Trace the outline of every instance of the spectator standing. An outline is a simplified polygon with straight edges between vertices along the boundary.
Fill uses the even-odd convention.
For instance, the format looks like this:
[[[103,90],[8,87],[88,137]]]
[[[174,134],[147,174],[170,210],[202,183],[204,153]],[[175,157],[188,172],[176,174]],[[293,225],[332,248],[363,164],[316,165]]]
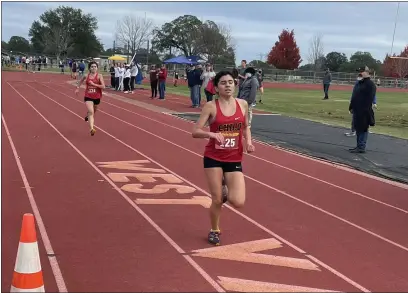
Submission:
[[[190,96],[192,103],[192,108],[198,108],[200,105],[200,87],[202,83],[201,76],[201,72],[195,66],[191,66],[189,71],[187,73],[187,78],[188,86],[190,90]]]
[[[83,60],[80,60],[79,64],[78,65],[78,79],[81,80],[81,79],[84,75],[85,68],[85,64]]]
[[[362,79],[358,81],[353,91],[349,107],[349,111],[353,114],[354,120],[354,127],[356,131],[357,142],[357,146],[349,150],[350,152],[355,153],[365,153],[369,127],[375,125],[375,118],[373,109],[373,105],[376,93],[376,87],[373,81],[371,80],[369,72],[369,68],[366,66],[358,69],[362,77]]]
[[[241,85],[244,81],[246,79],[245,76],[245,71],[247,66],[247,62],[246,60],[242,60],[241,63],[241,69],[239,70],[238,77],[238,96],[239,98],[240,94]]]
[[[352,111],[349,111],[352,116],[351,128],[351,132],[344,133],[346,134],[344,135],[351,137],[349,136],[354,136],[356,135],[355,124],[355,116]],[[362,80],[362,75],[363,74],[359,73],[355,84],[353,88],[352,95],[350,99],[352,98],[353,94],[356,89],[358,85],[360,80]],[[376,109],[377,109],[377,105],[376,96],[375,94],[372,107]],[[370,134],[370,131],[369,132]]]
[[[326,69],[325,74],[323,78],[323,84],[324,96],[323,100],[325,100],[329,99],[328,93],[330,85],[332,80],[332,76],[329,69]]]
[[[120,63],[116,63],[118,64],[115,64],[114,73],[115,71],[115,90],[118,91],[120,87]]]
[[[111,78],[111,88],[115,88],[115,67],[114,63],[112,63],[109,70]]]
[[[244,99],[248,104],[248,125],[249,129],[251,127],[252,119],[252,113],[253,103],[254,103],[256,99],[256,95],[259,87],[259,84],[256,76],[256,72],[254,68],[250,67],[248,67],[245,71],[245,80],[241,83],[240,88],[239,95],[238,99]]]
[[[159,89],[159,98],[160,100],[164,100],[165,98],[166,82],[168,73],[164,63],[162,65],[158,73]]]
[[[204,88],[204,94],[205,92],[207,102],[212,101],[213,97],[213,94],[207,91],[206,88],[210,80],[212,80],[215,76],[216,75],[213,69],[211,64],[207,64],[205,69],[201,75],[202,84],[202,88]]]
[[[258,69],[257,74],[256,72],[256,76],[258,81],[259,86],[259,90],[261,94],[261,96],[259,100],[259,103],[262,103],[262,99],[264,91],[263,84],[264,74],[262,70],[263,69]],[[254,106],[256,105],[256,101],[255,100]]]
[[[152,95],[151,98],[153,99],[157,97],[158,87],[158,70],[157,70],[155,65],[152,65],[150,70],[149,75],[150,82]]]
[[[136,64],[133,62],[130,69],[131,74],[130,81],[130,90],[132,94],[135,88],[135,80],[139,70]]]
[[[129,93],[130,91],[130,86],[131,72],[129,64],[126,64],[125,67],[124,76],[123,81],[124,93]]]
[[[77,62],[75,61],[73,61],[72,65],[72,69],[73,79],[77,79]]]
[[[123,80],[124,79],[125,67],[123,63],[121,63],[119,69],[119,88],[120,92],[124,87]]]
[[[175,70],[174,73],[174,87],[177,87],[179,76],[179,74],[177,70]]]

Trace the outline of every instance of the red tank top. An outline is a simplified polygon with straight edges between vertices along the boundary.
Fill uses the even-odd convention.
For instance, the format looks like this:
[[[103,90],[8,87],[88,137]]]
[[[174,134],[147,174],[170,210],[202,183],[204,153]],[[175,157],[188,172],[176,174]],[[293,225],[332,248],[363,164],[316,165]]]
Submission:
[[[219,105],[219,101],[215,99],[216,109],[216,117],[210,125],[210,132],[220,132],[224,135],[225,139],[224,145],[220,145],[215,139],[210,139],[205,148],[204,156],[218,161],[227,162],[241,162],[243,155],[243,145],[242,140],[243,134],[243,130],[245,126],[245,119],[238,101],[236,99],[236,112],[231,116],[225,116],[222,112]]]
[[[101,84],[101,83],[98,76],[100,75],[98,73],[92,80],[90,77],[90,73],[87,75],[86,82],[85,97],[87,97],[91,99],[100,99],[102,96],[102,89],[99,88],[94,86],[89,85],[90,80],[91,81],[96,84]]]

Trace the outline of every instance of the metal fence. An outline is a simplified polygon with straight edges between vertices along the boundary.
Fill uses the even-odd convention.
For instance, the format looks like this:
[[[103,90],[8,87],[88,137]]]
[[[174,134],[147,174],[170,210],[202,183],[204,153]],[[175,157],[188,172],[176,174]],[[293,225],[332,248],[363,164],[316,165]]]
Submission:
[[[264,68],[263,71],[265,81],[280,83],[314,84],[321,84],[325,72],[320,72],[296,70],[287,70],[272,68]],[[394,88],[408,88],[408,79],[399,79],[380,76],[376,76],[374,72],[372,76],[373,80],[377,83],[378,79],[380,80],[379,87]],[[356,82],[357,72],[350,73],[342,72],[331,72],[332,78],[332,84],[343,85],[352,85]],[[172,76],[171,72],[177,71],[181,77],[185,75],[185,65],[167,65],[170,72],[169,76]],[[214,69],[216,72],[223,69],[228,69],[232,70],[236,66],[232,64],[214,64]],[[49,61],[46,67],[58,67],[56,56],[47,56]],[[106,72],[109,68],[104,68],[105,63],[100,65]],[[2,58],[2,65],[5,65]],[[147,71],[143,73],[147,76]],[[146,68],[149,68],[148,63]],[[67,62],[67,59],[63,60]]]
[[[287,70],[272,68],[263,68],[264,80],[269,82],[284,83],[311,84],[321,84],[325,72],[304,71],[298,70]],[[395,88],[408,88],[408,79],[400,79],[378,76],[374,74],[371,75],[376,84],[377,84],[378,79],[380,87]],[[354,85],[357,77],[357,72],[350,73],[342,72],[331,72],[332,78],[332,84],[341,85]],[[223,64],[214,64],[213,66],[215,71],[226,69],[232,70],[235,66],[231,64],[227,65]],[[185,65],[171,65],[167,68],[171,70],[177,70],[181,76],[185,71]]]

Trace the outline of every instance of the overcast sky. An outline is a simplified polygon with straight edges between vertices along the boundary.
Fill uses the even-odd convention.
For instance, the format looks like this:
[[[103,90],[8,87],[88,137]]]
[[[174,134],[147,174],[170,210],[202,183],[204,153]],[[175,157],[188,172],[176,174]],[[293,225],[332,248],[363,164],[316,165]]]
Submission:
[[[237,64],[241,59],[249,60],[264,58],[276,41],[282,29],[294,29],[296,38],[303,60],[302,64],[306,64],[310,39],[314,34],[319,33],[323,35],[324,48],[325,55],[332,51],[344,52],[348,57],[356,51],[369,51],[377,59],[382,61],[386,53],[390,53],[397,6],[397,2],[239,2],[102,2],[2,2],[2,40],[8,41],[12,35],[22,36],[28,38],[28,31],[33,21],[49,8],[54,8],[60,5],[65,5],[81,8],[84,12],[93,14],[98,20],[99,28],[96,33],[106,48],[112,47],[116,21],[121,19],[123,15],[132,14],[138,16],[152,18],[155,24],[159,26],[181,15],[190,14],[196,15],[201,20],[210,20],[230,25],[236,45]],[[408,42],[408,3],[401,2],[393,52],[399,53]]]

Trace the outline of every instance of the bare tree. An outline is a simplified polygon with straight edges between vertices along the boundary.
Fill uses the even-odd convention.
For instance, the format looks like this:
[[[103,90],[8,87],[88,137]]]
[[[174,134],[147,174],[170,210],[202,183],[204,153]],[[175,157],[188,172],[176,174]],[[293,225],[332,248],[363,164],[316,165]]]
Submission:
[[[121,46],[125,47],[129,44],[129,50],[133,56],[137,50],[146,42],[152,33],[153,24],[153,20],[151,19],[144,18],[131,15],[128,15],[117,21],[116,32],[117,39]]]
[[[312,37],[312,38],[310,42],[309,53],[307,57],[309,64],[313,64],[315,72],[316,71],[320,69],[325,65],[321,64],[324,59],[324,49],[323,40],[322,42],[323,37],[321,34],[317,34]]]
[[[232,32],[231,27],[230,25],[225,25],[221,23],[217,23],[218,28],[221,35],[223,35],[226,41],[228,47],[233,48],[231,49],[236,50],[236,44],[231,32]]]

